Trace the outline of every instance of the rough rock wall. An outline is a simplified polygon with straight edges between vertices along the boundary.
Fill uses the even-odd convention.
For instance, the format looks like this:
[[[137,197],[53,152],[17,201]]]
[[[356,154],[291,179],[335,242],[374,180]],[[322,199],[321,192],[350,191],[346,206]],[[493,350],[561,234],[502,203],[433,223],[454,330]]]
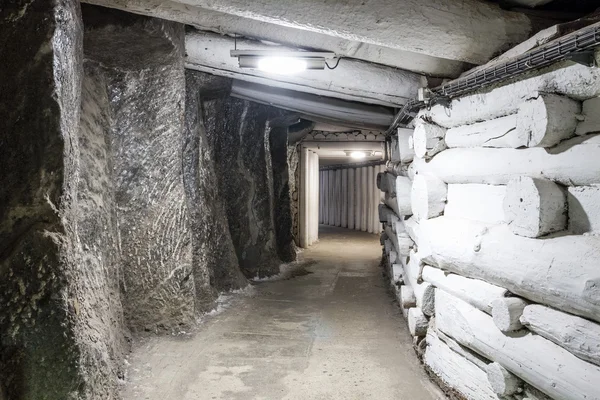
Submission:
[[[184,34],[183,25],[91,7],[85,7],[86,34],[84,46],[86,58],[100,64],[105,72],[112,125],[110,136],[112,151],[112,169],[116,194],[117,216],[122,269],[122,290],[125,319],[132,330],[172,330],[195,323],[196,304],[192,258],[192,239],[190,215],[186,201],[183,178],[183,136],[185,81],[183,62]]]
[[[274,206],[274,219],[278,254],[281,259],[286,262],[290,262],[296,260],[296,250],[294,242],[292,210],[290,186],[291,175],[288,165],[288,130],[286,126],[278,126],[272,128],[270,134],[270,144],[273,178]]]
[[[242,271],[247,277],[266,276],[278,273],[280,260],[277,254],[276,237],[273,220],[272,166],[270,158],[268,117],[272,108],[229,97],[221,97],[204,102],[204,117],[209,145],[215,163],[220,192],[224,199],[231,235]]]
[[[191,211],[194,248],[194,271],[197,298],[214,295],[215,289],[221,291],[239,288],[245,285],[246,281],[239,268],[239,263],[232,240],[224,204],[222,200],[215,170],[215,163],[209,148],[204,121],[202,100],[210,98],[215,94],[227,95],[230,85],[230,80],[188,70],[186,74],[186,85],[184,167],[184,174],[189,207]]]
[[[106,172],[94,168],[95,149],[101,151],[102,143],[86,144],[95,137],[93,132],[84,132],[79,138],[80,102],[82,66],[82,29],[79,2],[73,0],[13,1],[0,7],[0,53],[5,61],[0,64],[0,144],[0,157],[3,163],[3,175],[0,193],[0,396],[9,399],[26,399],[115,398],[116,392],[114,372],[118,369],[111,358],[122,350],[122,340],[104,345],[120,329],[118,292],[110,303],[103,298],[106,293],[114,293],[115,281],[105,268],[112,260],[101,261],[104,255],[94,247],[111,239],[111,231],[101,232],[97,224],[110,224],[110,215],[99,207],[95,216],[85,215],[94,201],[103,202],[104,198],[95,196],[102,187],[89,186],[88,177]]]
[[[80,160],[80,171],[77,203],[79,211],[76,215],[80,248],[78,252],[82,254],[79,287],[86,297],[79,300],[80,313],[86,315],[90,329],[87,333],[92,341],[95,358],[102,361],[97,365],[91,360],[83,360],[88,364],[89,384],[98,390],[98,398],[110,398],[112,393],[116,391],[116,377],[123,377],[123,358],[127,349],[125,338],[127,331],[125,326],[119,286],[122,273],[118,239],[119,238],[115,193],[112,176],[112,160],[111,156],[109,102],[107,90],[102,73],[96,66],[85,63],[82,83],[81,114],[79,136]],[[106,390],[101,395],[99,390]]]
[[[299,228],[299,192],[300,180],[299,143],[289,144],[287,153],[288,155],[288,164],[290,180],[289,179],[290,205],[290,209],[292,225],[292,233],[295,245],[299,246],[299,239],[300,235]]]

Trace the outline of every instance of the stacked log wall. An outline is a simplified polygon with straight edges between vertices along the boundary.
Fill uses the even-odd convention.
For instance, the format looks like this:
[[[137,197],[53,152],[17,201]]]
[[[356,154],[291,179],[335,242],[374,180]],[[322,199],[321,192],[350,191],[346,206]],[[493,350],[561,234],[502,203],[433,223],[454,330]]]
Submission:
[[[563,64],[489,91],[453,100],[450,107],[435,106],[421,111],[416,118],[412,138],[402,128],[392,140],[397,160],[378,179],[386,200],[378,213],[383,224],[384,266],[418,348],[425,348],[423,360],[428,371],[450,392],[467,399],[600,399],[600,369],[600,242],[600,194],[600,118],[600,88],[597,84],[598,68]],[[405,235],[410,239],[408,255],[400,242]],[[407,199],[408,205],[400,208],[398,199]]]

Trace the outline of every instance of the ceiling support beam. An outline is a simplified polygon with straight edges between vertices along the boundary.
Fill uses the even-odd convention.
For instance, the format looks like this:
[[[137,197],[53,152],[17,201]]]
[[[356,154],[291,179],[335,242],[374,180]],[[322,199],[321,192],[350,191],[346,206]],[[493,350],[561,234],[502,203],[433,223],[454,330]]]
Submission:
[[[432,56],[328,35],[322,33],[298,29],[291,27],[274,24],[188,5],[170,0],[84,0],[84,2],[118,9],[129,12],[175,21],[189,25],[205,31],[229,35],[236,34],[251,38],[279,43],[287,46],[311,49],[318,49],[334,52],[339,55],[369,62],[386,65],[435,77],[453,78],[458,76],[464,71],[470,69],[472,64]]]
[[[269,73],[254,69],[244,69],[239,67],[237,58],[230,57],[230,50],[234,49],[234,39],[216,34],[200,32],[189,32],[186,36],[186,68],[255,83],[348,100],[394,107],[399,107],[416,96],[418,88],[427,86],[427,80],[423,75],[350,59],[342,59],[335,69],[309,70],[289,75]],[[278,46],[269,46],[257,41],[237,40],[237,49],[268,50],[295,50]],[[329,60],[332,67],[336,61]]]
[[[241,0],[176,0],[179,3],[263,22],[324,34],[335,37],[449,59],[479,64],[486,62],[495,54],[525,40],[533,33],[532,21],[524,14],[503,10],[497,5],[477,0],[446,1],[432,0],[348,0],[341,3],[332,1],[318,2],[311,0],[261,0],[257,1]],[[110,0],[92,0],[94,4],[106,5]],[[143,0],[129,0],[128,3],[134,1],[144,4]]]

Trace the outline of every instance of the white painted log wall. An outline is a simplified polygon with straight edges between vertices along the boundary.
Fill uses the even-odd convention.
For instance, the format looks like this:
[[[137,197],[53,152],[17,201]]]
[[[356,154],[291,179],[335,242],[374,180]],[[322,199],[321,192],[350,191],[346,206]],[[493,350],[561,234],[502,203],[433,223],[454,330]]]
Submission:
[[[540,336],[525,332],[517,335],[505,335],[495,325],[490,316],[462,301],[438,289],[436,293],[436,327],[453,338],[459,343],[500,364],[512,373],[555,399],[566,400],[600,400],[600,388],[597,384],[600,380],[600,368],[576,357],[561,347]]]
[[[413,196],[409,205],[413,217],[397,223],[389,215],[391,209],[400,216],[399,208],[389,193],[383,210],[391,224],[386,235],[401,224],[414,241],[424,267],[404,262],[403,282],[394,282],[394,288],[414,293],[417,308],[423,304],[422,282],[451,293],[433,302],[436,318],[430,318],[424,362],[448,385],[469,399],[487,398],[473,389],[490,385],[480,372],[472,373],[473,364],[481,370],[482,366],[469,360],[465,352],[447,353],[453,350],[439,335],[471,349],[515,375],[506,375],[523,388],[522,392],[506,398],[524,400],[600,399],[600,283],[600,97],[600,69],[569,65],[482,93],[478,93],[453,100],[450,108],[435,106],[419,113],[428,120],[419,122],[418,151],[405,160],[400,147],[410,148],[410,139],[393,138],[392,159],[387,169],[391,174],[409,177],[412,182],[419,176],[439,180],[448,186],[446,197],[412,184],[412,189],[427,195]],[[524,190],[513,183],[530,180],[555,189],[550,193],[538,184],[535,190]],[[422,130],[433,128],[424,122],[436,124],[437,134]],[[509,228],[509,224],[529,227],[524,231]],[[414,306],[405,295],[406,306]]]
[[[300,176],[299,215],[299,223],[300,247],[304,248],[308,247],[318,240],[319,212],[319,176],[319,155],[307,148],[301,148],[300,168],[301,172]]]
[[[379,206],[382,202],[383,194],[376,188],[377,174],[386,170],[384,165],[349,168],[324,171],[319,172],[323,183],[320,187],[320,201],[326,206],[322,207],[324,216],[320,219],[324,225],[336,226],[378,234],[383,231],[381,222],[379,220]]]

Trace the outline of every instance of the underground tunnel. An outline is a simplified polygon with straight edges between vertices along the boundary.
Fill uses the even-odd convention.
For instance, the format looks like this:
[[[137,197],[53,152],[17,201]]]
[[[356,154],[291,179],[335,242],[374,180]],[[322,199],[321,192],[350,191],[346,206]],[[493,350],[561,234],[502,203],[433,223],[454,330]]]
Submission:
[[[347,0],[343,1],[149,0],[3,0],[0,4],[0,364],[0,400],[214,400],[276,399],[536,400],[600,400],[600,4],[591,0]]]

